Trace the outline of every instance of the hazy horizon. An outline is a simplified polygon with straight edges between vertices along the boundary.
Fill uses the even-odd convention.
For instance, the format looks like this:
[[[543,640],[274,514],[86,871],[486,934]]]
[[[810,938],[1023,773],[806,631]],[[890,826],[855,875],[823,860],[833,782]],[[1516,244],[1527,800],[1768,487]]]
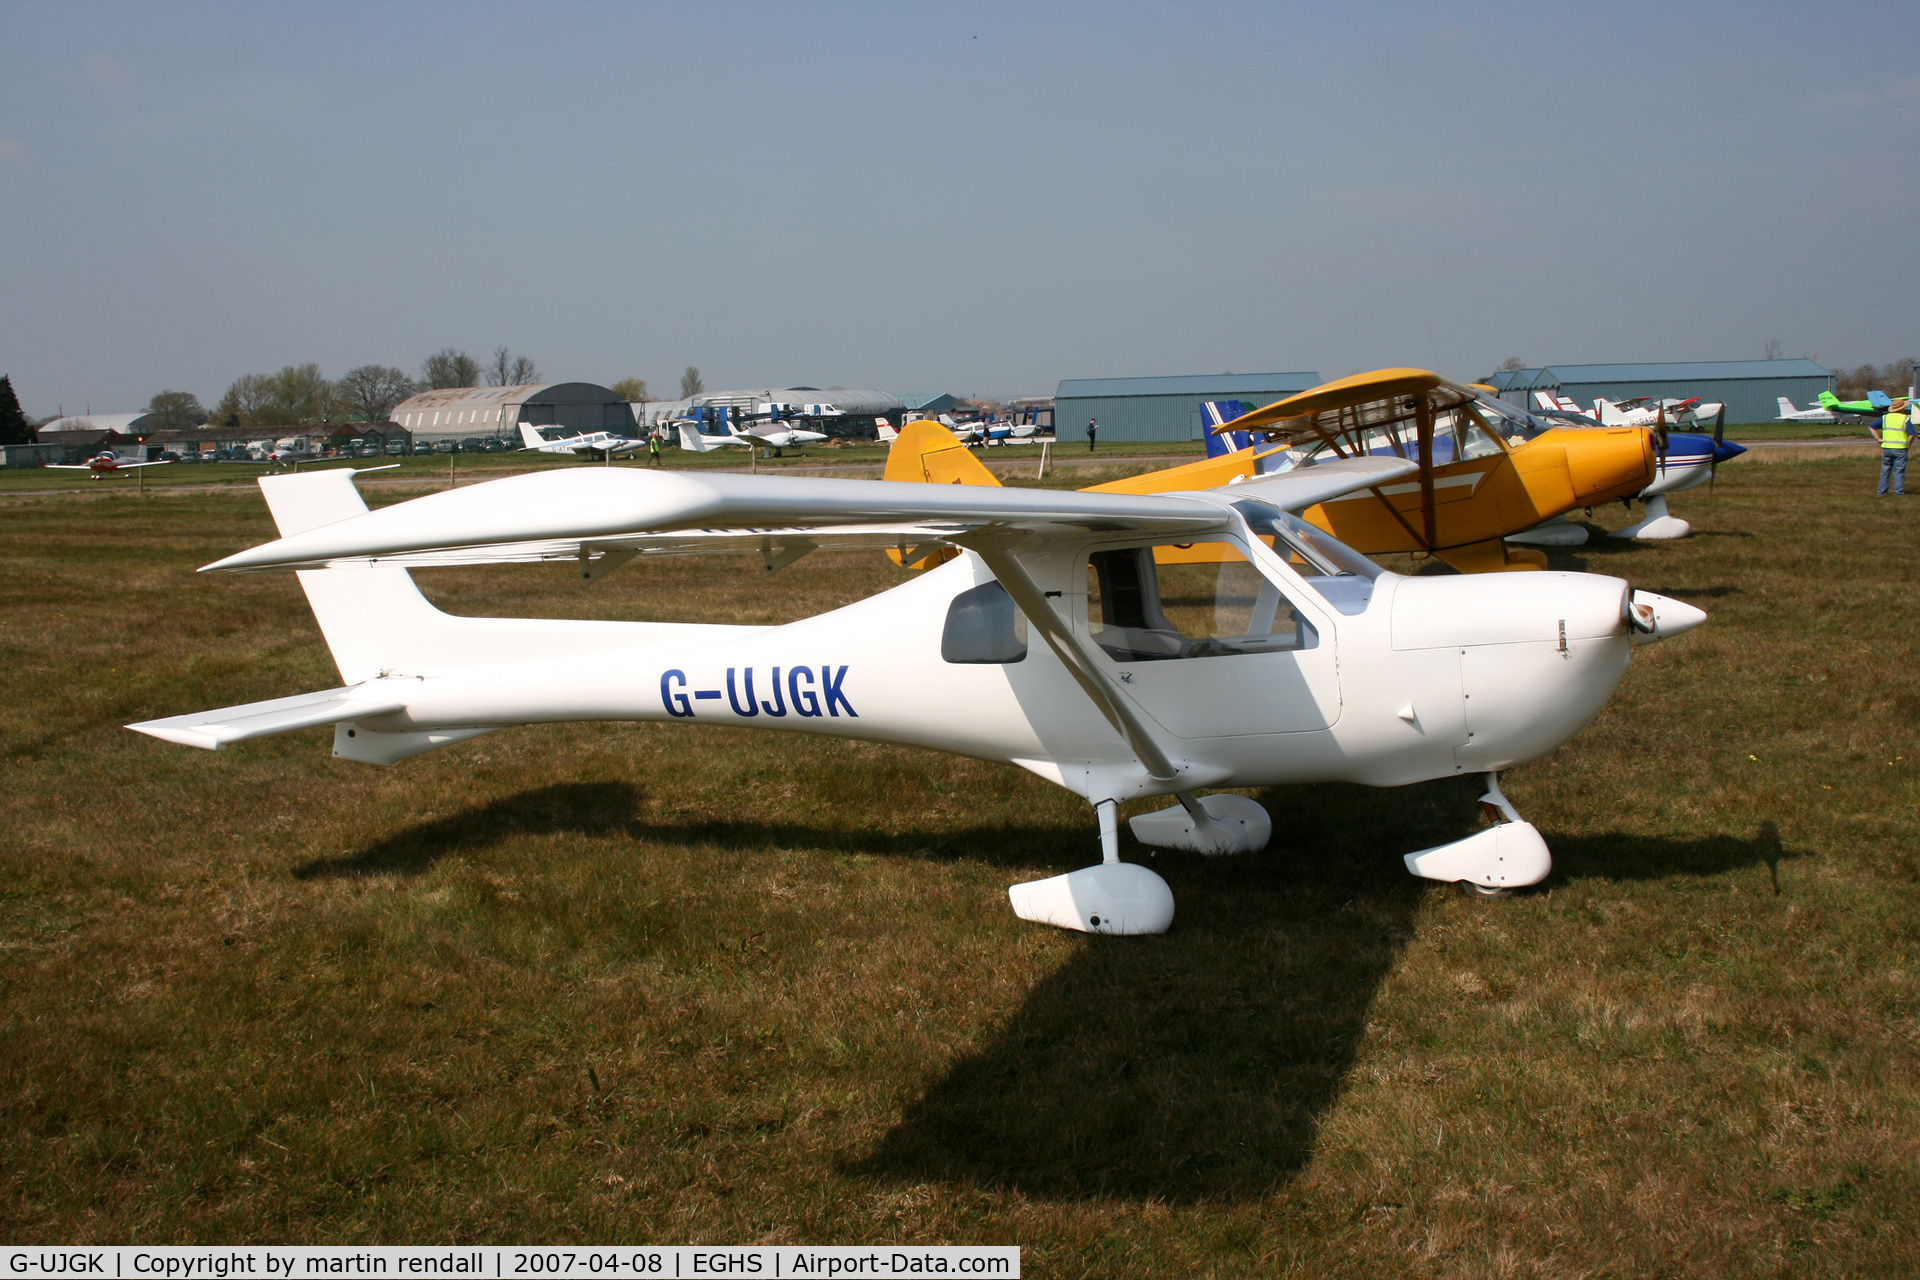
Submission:
[[[1475,378],[1515,355],[1529,364],[1760,358],[1766,341],[1846,367],[1920,354],[1909,295],[1920,274],[1920,75],[1912,66],[1920,7],[1896,4],[1580,7],[1485,5],[1276,6],[399,4],[13,4],[0,62],[0,363],[29,413],[137,411],[160,389],[191,391],[211,407],[237,376],[313,361],[330,377],[367,362],[418,369],[439,348],[525,353],[551,381],[644,377],[664,397],[692,363],[710,388],[805,384],[1000,396],[1051,393],[1060,378],[1314,369],[1326,377],[1406,363]]]

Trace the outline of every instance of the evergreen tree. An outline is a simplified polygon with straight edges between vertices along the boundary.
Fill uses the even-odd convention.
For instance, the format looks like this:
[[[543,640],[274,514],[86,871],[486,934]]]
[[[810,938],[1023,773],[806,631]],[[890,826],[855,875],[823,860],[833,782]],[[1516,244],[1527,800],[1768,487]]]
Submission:
[[[0,376],[0,445],[9,445],[30,443],[32,439],[32,429],[21,407],[9,376]]]

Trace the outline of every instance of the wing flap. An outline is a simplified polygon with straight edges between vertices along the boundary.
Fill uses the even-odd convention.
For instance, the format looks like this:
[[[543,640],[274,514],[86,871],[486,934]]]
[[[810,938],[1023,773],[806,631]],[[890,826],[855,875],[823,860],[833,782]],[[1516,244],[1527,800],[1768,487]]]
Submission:
[[[133,724],[124,727],[177,744],[215,750],[222,749],[229,743],[353,719],[371,717],[402,709],[404,703],[355,700],[352,695],[363,686],[351,686]]]

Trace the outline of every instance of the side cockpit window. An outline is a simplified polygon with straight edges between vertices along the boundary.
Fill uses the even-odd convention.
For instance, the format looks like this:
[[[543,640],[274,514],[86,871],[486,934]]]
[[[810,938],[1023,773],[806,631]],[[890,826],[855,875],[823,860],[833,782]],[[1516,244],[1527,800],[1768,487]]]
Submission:
[[[1192,544],[1118,549],[1093,553],[1088,561],[1088,598],[1090,638],[1116,660],[1127,662],[1240,655],[1315,648],[1319,639],[1314,629],[1234,543],[1203,540]]]
[[[1021,662],[1027,654],[1026,624],[1010,596],[998,581],[980,585],[958,594],[951,603],[942,638],[942,657],[949,664],[1007,664]]]

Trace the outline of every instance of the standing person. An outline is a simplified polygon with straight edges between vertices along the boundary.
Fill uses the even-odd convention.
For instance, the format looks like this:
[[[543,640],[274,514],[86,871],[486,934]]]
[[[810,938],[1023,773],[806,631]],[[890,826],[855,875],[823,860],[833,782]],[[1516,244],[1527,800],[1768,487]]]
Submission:
[[[1093,452],[1095,448],[1097,428],[1097,419],[1090,418],[1086,428],[1086,434],[1089,445],[1089,452]]]
[[[1909,402],[1903,399],[1893,403],[1873,430],[1881,448],[1881,468],[1876,496],[1886,496],[1890,479],[1894,496],[1904,496],[1904,485],[1910,436],[1909,427]]]
[[[657,429],[649,434],[649,466],[659,466],[661,458],[661,444],[660,435]]]

